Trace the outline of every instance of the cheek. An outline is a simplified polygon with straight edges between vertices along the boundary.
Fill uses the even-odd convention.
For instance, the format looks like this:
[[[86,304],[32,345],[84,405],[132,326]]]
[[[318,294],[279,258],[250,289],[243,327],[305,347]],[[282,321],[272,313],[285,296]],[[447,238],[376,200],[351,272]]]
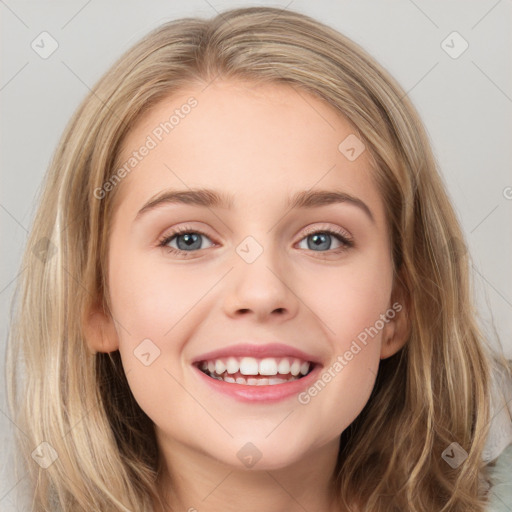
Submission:
[[[332,357],[330,361],[324,368],[318,380],[299,398],[299,402],[310,408],[315,417],[322,417],[326,419],[326,432],[335,432],[342,431],[357,417],[368,401],[378,372],[382,337],[387,323],[383,321],[381,315],[385,315],[390,307],[389,303],[392,286],[392,269],[391,262],[378,257],[379,250],[357,259],[333,272],[306,276],[307,282],[303,283],[303,289],[309,290],[308,299],[324,328],[326,338],[330,341]]]
[[[157,267],[147,258],[132,256],[126,256],[117,260],[119,263],[112,269],[110,283],[112,301],[115,306],[113,313],[124,328],[125,333],[129,332],[133,342],[147,337],[161,339],[173,329],[182,317],[186,315],[202,297],[211,285],[204,282],[198,273],[181,271],[177,266],[172,270],[164,265]]]
[[[378,323],[379,331],[383,328],[379,320],[389,307],[390,296],[392,287],[392,268],[389,262],[370,255],[368,257],[355,259],[349,264],[340,267],[334,271],[333,268],[317,270],[304,273],[300,283],[301,295],[305,295],[305,302],[311,305],[312,310],[321,320],[326,336],[331,342],[335,351],[346,350],[351,341],[356,338],[368,328]]]
[[[125,258],[116,260],[120,263],[112,273],[110,284],[119,341],[119,350],[128,384],[135,399],[144,412],[156,423],[168,421],[169,411],[175,410],[181,407],[188,409],[183,403],[184,393],[178,381],[182,382],[182,375],[176,371],[176,365],[180,358],[183,346],[187,340],[186,323],[187,315],[200,298],[200,294],[204,294],[204,288],[194,286],[194,276],[174,272],[164,275],[157,269],[134,259]]]

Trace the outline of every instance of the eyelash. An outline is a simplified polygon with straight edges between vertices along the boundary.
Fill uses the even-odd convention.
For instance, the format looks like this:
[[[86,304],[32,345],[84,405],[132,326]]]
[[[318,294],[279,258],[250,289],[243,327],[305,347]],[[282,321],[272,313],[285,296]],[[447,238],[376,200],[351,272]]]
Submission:
[[[355,246],[353,240],[347,236],[346,232],[335,228],[320,229],[318,228],[308,228],[300,240],[300,241],[314,234],[321,233],[333,235],[339,240],[342,245],[339,248],[326,251],[311,251],[328,254],[340,254]],[[183,251],[166,245],[176,237],[183,234],[199,234],[208,238],[210,238],[206,233],[188,226],[182,226],[177,228],[176,228],[169,234],[167,234],[159,240],[158,247],[161,247],[169,253],[187,257],[192,254],[200,250],[190,251]]]

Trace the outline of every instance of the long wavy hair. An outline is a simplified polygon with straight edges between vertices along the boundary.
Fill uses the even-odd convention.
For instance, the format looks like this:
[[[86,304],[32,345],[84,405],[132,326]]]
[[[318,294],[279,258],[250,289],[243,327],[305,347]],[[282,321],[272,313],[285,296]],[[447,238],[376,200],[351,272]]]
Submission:
[[[79,106],[65,130],[48,169],[22,263],[23,268],[14,297],[7,355],[9,405],[12,418],[24,433],[16,437],[20,456],[18,474],[29,472],[35,511],[150,511],[160,500],[158,481],[162,465],[152,422],[137,404],[128,386],[118,352],[94,354],[87,349],[83,325],[92,304],[101,304],[107,314],[110,310],[106,259],[110,228],[118,186],[99,200],[94,192],[116,176],[123,139],[141,116],[165,97],[192,84],[206,85],[217,78],[286,85],[316,95],[348,119],[367,148],[371,161],[371,171],[383,198],[392,239],[395,284],[402,289],[407,308],[409,334],[406,344],[396,355],[381,361],[375,386],[364,410],[342,434],[334,482],[341,510],[432,512],[437,511],[482,512],[488,499],[480,480],[488,475],[482,454],[489,427],[491,370],[499,365],[512,373],[503,355],[492,348],[479,330],[470,281],[468,253],[459,223],[449,200],[420,117],[399,84],[359,46],[335,30],[301,13],[273,8],[253,7],[228,10],[211,19],[187,18],[162,24],[125,53],[103,76]],[[469,456],[458,468],[452,468],[442,457],[443,452],[455,441]],[[37,446],[51,463],[46,469],[33,462],[31,455]]]

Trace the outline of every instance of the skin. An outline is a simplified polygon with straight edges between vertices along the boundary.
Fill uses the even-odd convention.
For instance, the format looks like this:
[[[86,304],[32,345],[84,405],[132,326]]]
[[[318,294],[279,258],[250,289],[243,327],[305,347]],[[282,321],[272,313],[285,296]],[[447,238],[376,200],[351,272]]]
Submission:
[[[330,482],[335,466],[340,436],[367,404],[381,360],[395,354],[405,342],[404,308],[305,406],[295,396],[272,404],[244,403],[213,391],[197,378],[190,361],[205,352],[249,340],[259,342],[278,340],[318,356],[326,369],[350,348],[351,342],[394,304],[391,248],[382,199],[372,177],[367,151],[351,162],[337,148],[354,130],[346,119],[318,98],[285,85],[256,85],[238,82],[217,81],[206,87],[191,87],[160,102],[135,125],[124,142],[122,162],[141,146],[153,129],[193,95],[199,104],[121,181],[109,244],[109,285],[113,316],[91,311],[87,340],[91,352],[120,350],[129,385],[140,406],[155,424],[158,444],[166,465],[161,487],[174,510],[225,511],[339,510],[330,499]],[[180,204],[165,204],[134,221],[136,214],[151,197],[166,189],[185,189],[202,186],[234,194],[232,210]],[[310,189],[342,190],[362,200],[372,212],[373,222],[361,208],[347,202],[288,212],[284,204],[291,193]],[[203,233],[202,246],[187,257],[169,253],[157,243],[175,227],[186,225]],[[307,226],[321,230],[338,227],[351,236],[355,246],[335,254],[340,244],[334,236],[327,248],[308,248]],[[236,247],[250,235],[264,248],[262,254],[250,265],[237,254]],[[161,354],[147,367],[133,353],[142,340],[150,338]],[[242,464],[236,453],[250,441],[261,453],[261,459],[250,469]],[[178,248],[176,237],[169,245]]]

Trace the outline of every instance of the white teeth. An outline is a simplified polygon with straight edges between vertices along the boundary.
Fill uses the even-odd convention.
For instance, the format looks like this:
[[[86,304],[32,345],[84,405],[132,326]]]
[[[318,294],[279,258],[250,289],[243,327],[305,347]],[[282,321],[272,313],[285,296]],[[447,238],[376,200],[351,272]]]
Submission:
[[[226,369],[226,367],[222,360],[216,360],[215,365],[215,372],[219,375],[223,374]]]
[[[290,365],[288,359],[283,359],[279,362],[278,369],[278,373],[284,375],[289,374],[290,372]]]
[[[297,376],[300,372],[301,363],[300,360],[296,359],[295,359],[292,364],[290,368],[290,372],[293,376]]]
[[[244,357],[240,359],[232,356],[225,359],[218,359],[207,361],[202,361],[198,367],[212,376],[212,377],[232,383],[238,383],[252,385],[264,385],[280,383],[307,375],[310,369],[310,363],[299,359],[286,357],[282,358],[267,357],[259,360],[253,357]],[[278,377],[276,378],[264,379],[260,378],[256,379],[250,378],[246,379],[242,377],[233,377],[236,373],[246,376],[259,376]]]
[[[276,375],[277,373],[277,363],[275,359],[271,358],[266,358],[262,360],[261,360],[259,364],[259,374],[262,375]]]
[[[302,375],[306,375],[308,373],[310,365],[309,362],[303,362],[300,368],[300,372]]]
[[[281,383],[289,381],[288,380],[288,379],[276,378],[270,378],[269,381],[269,385],[281,384]],[[294,379],[289,379],[290,380],[296,380]]]
[[[258,386],[275,385],[284,383],[295,380],[298,380],[299,377],[292,376],[287,378],[272,378],[238,377],[236,379],[228,375],[226,375],[223,377],[213,374],[212,378],[225,382],[251,386]]]
[[[233,357],[229,357],[226,364],[228,374],[233,374],[239,371],[239,364],[237,359]]]
[[[259,367],[258,362],[255,358],[249,357],[245,357],[241,359],[240,366],[240,373],[243,375],[258,375],[259,371]]]

